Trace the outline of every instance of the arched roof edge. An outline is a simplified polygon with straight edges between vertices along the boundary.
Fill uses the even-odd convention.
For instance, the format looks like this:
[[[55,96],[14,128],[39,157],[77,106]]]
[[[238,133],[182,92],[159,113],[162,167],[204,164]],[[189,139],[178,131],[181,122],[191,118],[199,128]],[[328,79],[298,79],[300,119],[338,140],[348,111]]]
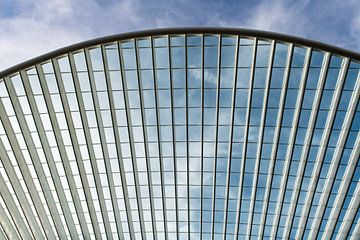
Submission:
[[[301,45],[329,52],[360,61],[360,53],[349,50],[332,45],[317,41],[299,37],[273,32],[253,29],[235,28],[213,27],[184,27],[182,28],[164,28],[144,30],[117,34],[87,40],[71,45],[58,49],[12,66],[0,72],[0,78],[10,75],[18,71],[32,66],[58,56],[84,48],[93,46],[104,43],[115,41],[141,37],[171,34],[220,34],[239,35],[270,39]]]

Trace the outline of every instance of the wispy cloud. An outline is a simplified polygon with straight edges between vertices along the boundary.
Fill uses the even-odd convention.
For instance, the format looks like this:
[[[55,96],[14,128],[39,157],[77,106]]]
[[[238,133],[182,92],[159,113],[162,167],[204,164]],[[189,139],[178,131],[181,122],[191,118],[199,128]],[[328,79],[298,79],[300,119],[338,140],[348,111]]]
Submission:
[[[356,0],[344,1],[337,0],[329,1],[284,1],[280,0],[270,1],[220,1],[160,0],[155,2],[140,0],[110,0],[106,1],[92,0],[54,0],[50,1],[42,0],[35,1],[21,0],[0,0],[0,7],[0,56],[0,70],[28,59],[58,48],[80,41],[105,35],[151,28],[164,27],[205,26],[218,26],[252,28],[287,33],[326,42],[355,50],[360,50],[360,5]]]

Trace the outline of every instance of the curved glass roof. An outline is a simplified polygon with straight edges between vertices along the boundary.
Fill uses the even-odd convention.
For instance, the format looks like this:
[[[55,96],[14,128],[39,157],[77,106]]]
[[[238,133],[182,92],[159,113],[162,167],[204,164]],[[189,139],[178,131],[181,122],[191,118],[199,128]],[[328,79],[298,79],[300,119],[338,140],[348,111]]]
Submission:
[[[224,239],[360,239],[360,133],[360,72],[360,60],[302,43],[282,41],[268,37],[221,33],[205,33],[151,34],[101,42],[52,56],[1,76],[0,89],[0,238],[9,239]]]

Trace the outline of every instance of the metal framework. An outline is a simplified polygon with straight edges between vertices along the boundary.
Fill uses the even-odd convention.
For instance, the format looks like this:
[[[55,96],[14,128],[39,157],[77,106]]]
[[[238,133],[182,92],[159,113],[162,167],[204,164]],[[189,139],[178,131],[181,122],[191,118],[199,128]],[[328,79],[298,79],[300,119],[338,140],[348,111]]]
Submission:
[[[162,29],[116,35],[88,41],[47,54],[0,72],[0,239],[225,239],[281,238],[294,239],[357,239],[360,235],[360,104],[360,54],[313,41],[267,32],[239,29],[203,28]]]

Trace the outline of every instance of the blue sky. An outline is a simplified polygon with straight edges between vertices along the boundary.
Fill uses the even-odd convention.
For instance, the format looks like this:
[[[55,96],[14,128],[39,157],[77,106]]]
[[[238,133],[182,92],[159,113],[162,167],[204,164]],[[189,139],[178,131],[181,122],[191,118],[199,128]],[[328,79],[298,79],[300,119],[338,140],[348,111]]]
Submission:
[[[134,0],[40,0],[0,0],[0,70],[42,54],[77,42],[106,35],[152,28],[195,26],[213,26],[248,28],[265,30],[295,35],[336,45],[341,47],[359,51],[360,45],[360,5],[358,0],[317,0],[289,1],[275,0],[232,1],[160,0],[156,1]]]

